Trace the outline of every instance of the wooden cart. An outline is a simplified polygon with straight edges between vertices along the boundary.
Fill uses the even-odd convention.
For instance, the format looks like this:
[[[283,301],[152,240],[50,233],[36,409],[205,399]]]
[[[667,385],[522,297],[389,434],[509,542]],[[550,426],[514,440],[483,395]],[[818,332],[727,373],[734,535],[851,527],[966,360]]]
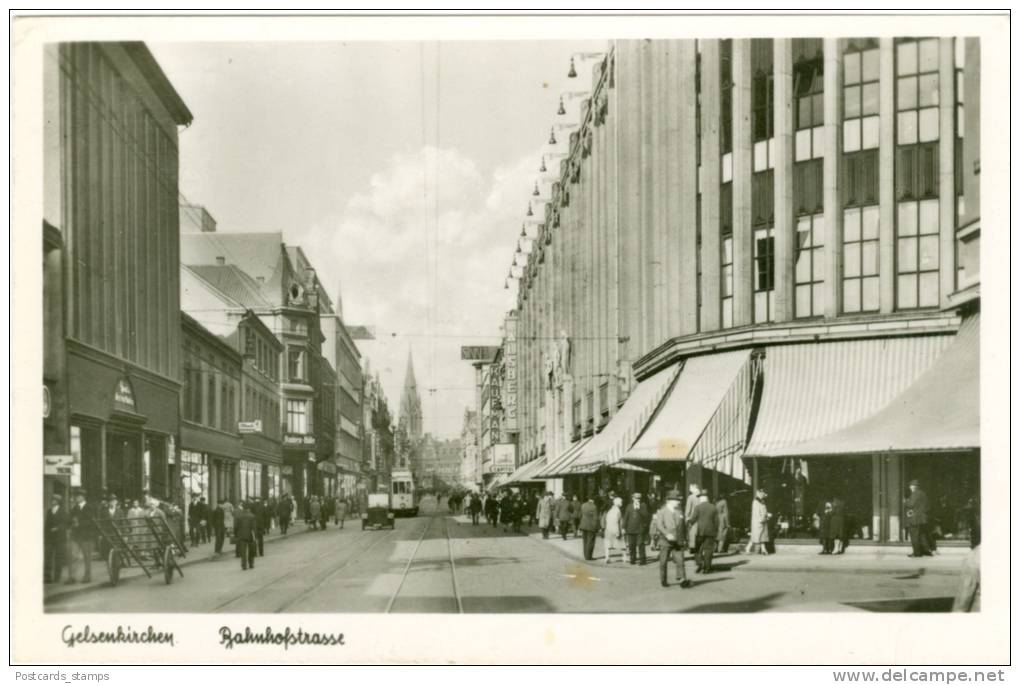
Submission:
[[[149,578],[161,572],[166,583],[171,584],[175,570],[183,579],[183,572],[176,559],[185,556],[187,550],[174,534],[165,518],[143,516],[95,520],[99,535],[107,542],[107,564],[111,585],[117,585],[122,567],[135,565],[141,568]]]

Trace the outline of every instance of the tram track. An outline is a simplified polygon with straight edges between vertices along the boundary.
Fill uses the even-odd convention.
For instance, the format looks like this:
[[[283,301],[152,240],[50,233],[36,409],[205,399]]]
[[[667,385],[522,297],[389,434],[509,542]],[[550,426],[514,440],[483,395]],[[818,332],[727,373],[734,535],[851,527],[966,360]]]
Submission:
[[[464,613],[462,599],[457,578],[456,567],[449,530],[449,519],[446,515],[433,515],[429,517],[429,521],[415,545],[405,564],[398,583],[385,608],[385,613],[393,613],[395,607],[400,599],[410,572],[418,564],[431,564],[436,563],[436,559],[418,560],[418,554],[436,519],[440,518],[443,522],[443,538],[446,543],[446,561],[450,573],[452,594],[456,607],[455,613]],[[415,601],[411,598],[405,598],[405,601]]]

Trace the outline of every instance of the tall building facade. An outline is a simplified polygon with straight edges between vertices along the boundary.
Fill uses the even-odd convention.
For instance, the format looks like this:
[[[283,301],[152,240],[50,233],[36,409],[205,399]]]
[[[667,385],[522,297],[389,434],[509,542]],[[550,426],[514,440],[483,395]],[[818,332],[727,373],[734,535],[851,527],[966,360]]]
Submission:
[[[80,43],[49,44],[44,51],[44,324],[44,455],[73,455],[73,473],[45,478],[47,492],[80,484],[94,502],[106,491],[124,498],[138,498],[145,492],[162,499],[176,498],[181,336],[178,297],[178,127],[191,123],[191,114],[144,43]]]
[[[540,474],[575,490],[642,489],[696,481],[722,495],[764,486],[785,516],[806,518],[826,499],[843,497],[866,538],[897,541],[903,537],[905,483],[917,477],[930,490],[948,534],[967,535],[966,513],[979,495],[977,348],[979,321],[978,121],[979,45],[975,39],[935,38],[615,41],[594,67],[591,92],[549,193],[543,222],[526,244],[527,260],[517,280],[519,465],[544,459]],[[960,400],[935,407],[923,397],[941,389]]]

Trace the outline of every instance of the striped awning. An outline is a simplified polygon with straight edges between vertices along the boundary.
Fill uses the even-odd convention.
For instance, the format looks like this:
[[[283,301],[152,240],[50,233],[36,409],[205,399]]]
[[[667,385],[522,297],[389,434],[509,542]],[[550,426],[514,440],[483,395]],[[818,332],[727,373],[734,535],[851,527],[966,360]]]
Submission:
[[[520,466],[502,483],[502,486],[525,482],[534,481],[534,475],[548,464],[546,458],[538,458]]]
[[[707,427],[718,412],[722,401],[740,373],[748,365],[751,350],[739,350],[689,358],[685,362],[677,380],[659,409],[642,434],[624,456],[625,460],[640,464],[673,462],[686,460],[700,444]],[[707,450],[699,450],[703,459]]]
[[[680,370],[680,364],[673,364],[640,382],[602,431],[594,436],[574,463],[574,468],[579,468],[594,464],[597,468],[604,465],[613,466],[617,464],[641,433],[661,403]]]
[[[928,370],[953,339],[952,335],[938,335],[789,345],[767,348],[763,371],[763,391],[753,434],[744,457],[773,457],[814,456],[803,449],[812,440],[835,433],[879,412]]]
[[[969,450],[980,449],[980,315],[975,315],[964,321],[952,343],[918,379],[884,408],[875,414],[844,429],[795,446],[798,453],[816,455]]]
[[[547,479],[558,478],[569,473],[569,467],[579,456],[583,447],[589,443],[592,438],[587,438],[574,443],[556,458],[549,461],[546,467],[541,469],[533,475],[533,478],[540,479]]]

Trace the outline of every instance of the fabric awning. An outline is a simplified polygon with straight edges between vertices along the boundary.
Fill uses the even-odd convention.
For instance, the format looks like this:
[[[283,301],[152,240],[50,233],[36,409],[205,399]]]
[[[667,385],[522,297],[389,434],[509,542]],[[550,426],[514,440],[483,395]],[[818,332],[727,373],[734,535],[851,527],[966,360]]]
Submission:
[[[664,463],[686,460],[694,449],[740,371],[747,366],[752,351],[740,350],[694,357],[686,360],[676,382],[645,430],[624,456],[625,460],[636,463]]]
[[[547,465],[547,458],[538,458],[531,461],[518,467],[501,485],[505,486],[515,483],[519,483],[533,481],[536,473]]]
[[[573,468],[578,469],[594,463],[596,469],[603,465],[615,466],[632,445],[655,412],[680,370],[680,364],[673,364],[640,382],[602,431],[594,436],[574,463]]]
[[[974,315],[964,321],[952,343],[916,381],[879,412],[844,429],[787,449],[796,448],[797,455],[863,454],[902,452],[968,450],[980,448],[980,315]]]
[[[583,447],[590,442],[591,438],[587,438],[574,443],[556,458],[549,461],[547,466],[534,474],[532,478],[541,479],[549,479],[561,477],[569,472],[569,467],[579,456]]]
[[[816,439],[835,433],[879,412],[928,370],[953,339],[952,335],[938,335],[864,340],[843,341],[770,347],[767,351],[763,371],[763,390],[753,435],[744,453],[744,457],[773,457],[814,456],[803,449],[810,443],[817,445]],[[842,453],[837,444],[826,453]]]

